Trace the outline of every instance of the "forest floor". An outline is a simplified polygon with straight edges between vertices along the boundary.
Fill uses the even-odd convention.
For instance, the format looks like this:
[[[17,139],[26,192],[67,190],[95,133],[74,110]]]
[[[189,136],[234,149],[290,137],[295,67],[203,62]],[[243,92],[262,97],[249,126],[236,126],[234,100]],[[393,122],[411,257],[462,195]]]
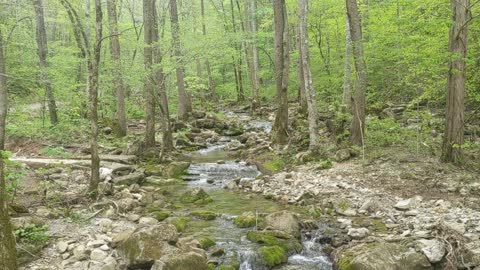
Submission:
[[[395,154],[365,161],[358,157],[330,163],[323,159],[305,160],[305,153],[295,149],[274,150],[270,144],[268,119],[272,120],[272,113],[267,109],[261,117],[253,118],[242,112],[228,114],[222,119],[199,114],[188,124],[176,133],[176,144],[182,150],[160,162],[131,161],[129,154],[138,155],[139,146],[135,138],[130,139],[128,145],[102,148],[104,154],[121,154],[120,160],[102,162],[104,184],[100,185],[105,196],[94,202],[87,200],[84,193],[88,183],[88,161],[76,159],[89,151],[87,145],[73,144],[60,146],[47,141],[9,141],[8,148],[15,156],[31,159],[21,178],[12,207],[13,221],[19,241],[19,253],[25,269],[120,269],[129,263],[119,245],[123,241],[124,233],[164,223],[176,224],[185,217],[194,220],[187,223],[187,229],[177,227],[182,240],[203,237],[208,230],[210,237],[219,242],[213,247],[204,247],[205,251],[194,251],[207,258],[211,265],[227,265],[231,260],[228,246],[223,246],[211,228],[219,224],[204,224],[201,218],[192,214],[195,210],[214,211],[222,226],[231,231],[231,221],[248,210],[259,209],[266,215],[279,210],[288,210],[296,213],[307,236],[315,234],[322,235],[316,240],[341,270],[354,265],[367,267],[402,264],[395,252],[379,255],[377,248],[389,250],[383,246],[386,242],[409,259],[412,269],[452,269],[456,267],[470,269],[480,265],[480,176],[478,172],[440,163],[437,157],[411,154],[397,149],[390,149]],[[263,174],[255,179],[236,175],[224,176],[227,181],[214,179],[215,183],[190,184],[200,181],[191,181],[185,186],[172,179],[178,177],[174,164],[183,166],[198,163],[194,160],[185,162],[185,157],[192,153],[200,153],[205,144],[209,150],[221,145],[223,152],[214,151],[213,159],[199,162],[215,167],[209,173],[217,172],[227,160],[228,169],[240,167],[243,174],[250,164],[256,164]],[[198,186],[210,193],[214,201],[230,200],[239,204],[222,206],[215,204],[211,207],[179,203],[178,198],[186,191]],[[332,265],[317,259],[314,266],[293,260],[274,269],[331,269]],[[38,158],[53,158],[77,160],[71,165],[39,163]],[[357,253],[385,258],[373,260],[379,265],[372,265],[365,258],[355,257]],[[248,259],[242,257],[239,262],[252,264],[250,269],[261,269]],[[132,129],[142,131],[142,122],[131,124]],[[214,254],[220,247],[226,253],[217,258]],[[240,238],[246,231],[239,230],[231,238]],[[310,261],[317,257],[301,253]],[[226,194],[212,187],[227,188]],[[254,127],[238,129],[246,123]],[[175,183],[172,191],[166,183]],[[236,249],[247,244],[240,242]],[[412,252],[417,256],[413,259],[409,257]],[[248,160],[245,165],[239,160]],[[179,243],[175,246],[183,250]]]

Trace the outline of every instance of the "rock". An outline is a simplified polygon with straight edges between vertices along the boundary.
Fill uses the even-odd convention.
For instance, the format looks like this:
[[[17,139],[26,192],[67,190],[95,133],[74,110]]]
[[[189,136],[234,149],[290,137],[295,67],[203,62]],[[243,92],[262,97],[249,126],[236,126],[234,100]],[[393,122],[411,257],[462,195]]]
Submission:
[[[191,211],[190,214],[195,217],[205,220],[213,220],[215,219],[217,215],[215,212],[203,210],[193,210],[195,211]]]
[[[351,156],[350,150],[348,149],[339,149],[335,154],[335,161],[340,162],[348,160]]]
[[[47,208],[42,206],[38,208],[36,212],[36,215],[42,217],[52,219],[50,218],[55,218],[56,215],[51,211]]]
[[[211,256],[215,257],[219,257],[223,255],[225,252],[223,248],[218,248],[220,247],[216,248],[211,252]]]
[[[90,259],[94,261],[101,262],[102,262],[107,258],[108,254],[108,253],[100,249],[94,249],[91,253],[90,255]]]
[[[117,251],[120,257],[126,262],[129,267],[134,269],[137,268],[152,266],[154,261],[159,259],[164,255],[177,252],[179,249],[170,244],[176,243],[178,239],[178,235],[175,226],[163,222],[153,226],[143,227],[136,230],[131,234],[122,242],[118,246]]]
[[[409,210],[414,207],[416,206],[416,200],[413,198],[409,198],[411,199],[402,200],[396,203],[394,207],[395,209],[404,211]]]
[[[356,240],[362,239],[368,236],[369,232],[370,231],[366,228],[350,228],[348,231],[348,235],[354,239],[358,239]]]
[[[342,250],[337,258],[337,265],[339,270],[412,270],[431,270],[433,268],[427,258],[422,254],[399,244],[382,242],[376,242],[374,243],[362,244]]]
[[[466,232],[466,229],[464,224],[455,222],[445,222],[445,227],[452,231],[462,235]]]
[[[105,233],[111,231],[113,224],[112,220],[105,218],[99,220],[98,225],[100,227],[100,231],[104,232]]]
[[[302,251],[302,245],[299,240],[295,237],[285,232],[281,231],[248,231],[247,234],[247,239],[251,241],[269,246],[279,246],[289,255]]]
[[[187,191],[181,195],[180,200],[181,202],[188,203],[205,204],[213,201],[213,200],[203,189],[199,188],[194,188]]]
[[[444,256],[446,251],[445,248],[445,244],[441,241],[437,239],[428,240],[424,239],[422,239],[417,241],[421,247],[421,250],[431,263],[436,263],[441,261]]]
[[[198,119],[205,118],[206,114],[206,112],[202,111],[194,111],[193,113],[192,111],[192,116],[196,119]]]
[[[64,241],[59,241],[56,246],[57,251],[62,254],[66,252],[68,248],[68,243]]]
[[[156,219],[152,217],[141,217],[139,220],[139,225],[143,226],[154,225],[158,223],[157,219]]]
[[[198,128],[208,129],[212,129],[216,127],[217,127],[217,123],[212,119],[196,119],[198,120],[194,121],[193,125]]]
[[[74,259],[78,260],[79,261],[86,259],[87,257],[86,249],[84,245],[80,245],[73,249],[73,255]]]
[[[138,221],[141,217],[140,215],[132,213],[131,213],[127,215],[127,219],[132,222],[134,222]]]
[[[189,168],[190,164],[189,162],[171,162],[165,169],[165,176],[169,177],[170,178],[177,178],[177,179],[186,174],[186,170]]]
[[[256,214],[250,211],[249,212],[245,212],[243,213],[239,216],[235,218],[234,223],[236,225],[241,228],[246,228],[255,226],[257,222]]]
[[[143,172],[136,172],[122,176],[113,178],[113,180],[112,180],[115,185],[125,185],[129,186],[133,184],[141,184],[142,182],[145,178],[145,176]]]
[[[186,252],[188,253],[173,254],[169,254],[161,258],[160,260],[156,260],[154,264],[150,270],[207,270],[208,268],[207,261],[206,257],[204,257],[194,252]]]
[[[235,180],[233,180],[229,182],[224,186],[225,189],[234,190],[238,190],[239,188]]]
[[[298,218],[292,213],[287,211],[276,212],[268,215],[265,219],[266,228],[274,230],[284,231],[285,232],[296,237],[300,237],[300,227]]]
[[[265,265],[270,268],[287,262],[288,258],[287,254],[286,254],[285,250],[278,246],[267,246],[265,247],[261,247],[259,250],[260,255]]]

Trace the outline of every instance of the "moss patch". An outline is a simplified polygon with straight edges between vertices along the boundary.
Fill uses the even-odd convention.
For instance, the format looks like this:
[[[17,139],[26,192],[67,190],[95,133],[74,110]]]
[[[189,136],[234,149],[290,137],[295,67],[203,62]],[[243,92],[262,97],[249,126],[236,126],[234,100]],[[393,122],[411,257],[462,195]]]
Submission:
[[[349,253],[344,253],[338,261],[337,264],[339,270],[351,270],[351,262],[353,258],[353,254]]]
[[[199,241],[202,248],[202,249],[206,249],[205,250],[213,246],[215,246],[215,241],[208,237],[204,237],[197,240]]]
[[[171,218],[169,221],[169,223],[175,226],[178,232],[181,232],[185,230],[187,222],[191,219],[187,217],[174,217],[176,218]]]
[[[263,172],[269,174],[275,173],[280,171],[284,168],[286,164],[282,157],[276,154],[269,152],[270,153],[265,153],[261,154],[255,158],[257,162],[257,165],[259,165],[259,169]]]
[[[268,267],[273,267],[280,264],[285,263],[287,262],[288,258],[288,257],[284,249],[278,246],[268,246],[266,247],[261,247],[259,251],[265,263]]]
[[[169,217],[171,215],[171,211],[163,210],[165,211],[154,212],[152,213],[153,217],[159,221],[162,221]]]
[[[247,239],[253,242],[264,244],[268,246],[278,246],[282,248],[286,252],[289,254],[301,251],[302,249],[302,244],[294,237],[284,232],[278,231],[249,231],[247,234]]]
[[[246,212],[244,213],[236,218],[235,217],[234,224],[241,228],[246,228],[255,226],[257,222],[257,219],[254,213],[252,212]]]
[[[198,189],[193,189],[186,192],[181,195],[180,200],[181,202],[186,203],[205,204],[206,204],[213,201],[213,199],[202,189],[200,189],[196,188]]]
[[[215,219],[217,215],[215,212],[203,210],[195,210],[190,212],[191,215],[204,220],[213,220]]]

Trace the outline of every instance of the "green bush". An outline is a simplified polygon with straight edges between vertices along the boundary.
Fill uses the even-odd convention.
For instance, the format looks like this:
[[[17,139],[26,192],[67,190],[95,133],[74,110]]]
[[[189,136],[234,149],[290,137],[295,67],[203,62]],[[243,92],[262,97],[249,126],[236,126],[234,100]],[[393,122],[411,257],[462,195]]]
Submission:
[[[39,243],[44,243],[48,241],[49,237],[46,233],[48,229],[48,225],[37,226],[39,225],[29,225],[29,226],[17,229],[15,232],[16,237],[18,242],[22,241],[24,242]]]

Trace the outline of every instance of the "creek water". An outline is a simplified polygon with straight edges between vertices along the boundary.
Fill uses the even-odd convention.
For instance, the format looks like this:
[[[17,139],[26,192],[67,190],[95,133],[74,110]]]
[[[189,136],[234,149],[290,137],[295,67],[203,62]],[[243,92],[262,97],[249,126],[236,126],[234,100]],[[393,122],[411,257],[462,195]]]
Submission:
[[[290,205],[283,205],[256,195],[226,190],[222,188],[231,181],[236,180],[241,182],[246,181],[253,181],[260,173],[255,165],[249,164],[243,161],[234,161],[228,158],[227,145],[236,141],[219,140],[224,142],[210,145],[205,149],[189,153],[189,158],[192,162],[185,177],[187,183],[185,188],[202,188],[208,192],[214,201],[204,206],[204,210],[211,210],[221,215],[212,221],[197,220],[191,221],[185,233],[196,236],[206,236],[215,238],[217,245],[225,250],[225,254],[215,261],[221,265],[236,260],[240,265],[240,270],[259,270],[268,269],[263,266],[256,252],[260,245],[249,241],[245,238],[246,232],[253,228],[245,229],[239,228],[233,224],[234,218],[246,211],[252,211],[262,215],[282,210],[289,210],[298,213],[302,211]],[[287,264],[277,269],[294,270],[329,270],[333,269],[329,259],[322,250],[322,246],[318,241],[317,232],[310,232],[308,236],[303,234],[302,239],[303,249],[300,253],[290,256]],[[250,127],[262,130],[269,133],[272,125],[265,121],[249,121],[247,115],[240,115],[241,119],[246,119],[245,127]]]

